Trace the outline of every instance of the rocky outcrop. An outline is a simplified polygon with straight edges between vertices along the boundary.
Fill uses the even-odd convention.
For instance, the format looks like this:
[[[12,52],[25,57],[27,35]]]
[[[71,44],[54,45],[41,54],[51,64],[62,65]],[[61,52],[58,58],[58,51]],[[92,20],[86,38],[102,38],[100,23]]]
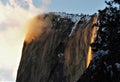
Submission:
[[[41,15],[35,17],[28,26],[29,27],[23,47],[22,55],[19,67],[18,69],[16,82],[73,82],[78,80],[86,69],[86,65],[89,47],[91,40],[92,35],[92,31],[94,30],[97,17],[97,15],[96,14],[91,16],[85,15],[78,15],[59,13],[51,13],[47,14]]]

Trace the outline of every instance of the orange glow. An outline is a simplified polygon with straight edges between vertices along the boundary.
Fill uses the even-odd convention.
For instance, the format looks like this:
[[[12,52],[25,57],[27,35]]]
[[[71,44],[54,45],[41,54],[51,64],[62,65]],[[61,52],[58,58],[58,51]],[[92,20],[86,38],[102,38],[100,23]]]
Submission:
[[[86,63],[87,67],[88,67],[92,59],[92,51],[91,46],[89,46],[87,59],[87,65]],[[96,32],[96,28],[94,26],[91,37],[91,42],[89,43],[93,43],[94,41],[94,37]]]
[[[87,59],[87,67],[88,67],[92,58],[92,54],[91,47],[89,47]]]
[[[36,16],[30,20],[26,26],[26,32],[27,30],[25,40],[28,44],[29,43],[33,40],[41,35],[45,30],[43,29],[47,29],[45,28],[49,29],[52,23],[51,22],[49,17],[44,18],[46,17],[43,15],[38,15]],[[49,27],[49,28],[46,27],[50,26]]]
[[[87,62],[86,60],[87,64],[86,62],[86,67],[88,67],[92,59],[92,50],[91,46],[89,46],[87,58]],[[95,34],[97,30],[96,26],[94,26],[92,30],[91,39],[90,43],[93,43],[94,41]],[[97,21],[97,14],[96,17],[93,18],[94,22],[93,20],[93,26]]]
[[[43,27],[42,29],[43,26],[41,25],[45,25],[43,20],[42,22],[40,16],[38,18],[37,16],[35,17],[28,21],[28,22],[26,26],[26,32],[25,41],[28,43],[35,39],[37,36],[38,38],[38,34],[39,36],[42,32]]]

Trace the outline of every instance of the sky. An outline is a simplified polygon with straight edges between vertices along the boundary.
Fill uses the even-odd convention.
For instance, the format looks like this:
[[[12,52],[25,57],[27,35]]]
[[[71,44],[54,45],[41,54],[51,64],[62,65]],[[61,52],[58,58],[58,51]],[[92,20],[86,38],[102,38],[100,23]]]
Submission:
[[[63,12],[79,14],[83,13],[84,14],[92,14],[96,13],[98,9],[103,9],[105,6],[104,0],[67,0],[0,0],[0,82],[9,81],[15,81],[17,71],[21,56],[21,53],[25,36],[26,30],[26,24],[30,18],[31,18],[36,15],[47,12]]]

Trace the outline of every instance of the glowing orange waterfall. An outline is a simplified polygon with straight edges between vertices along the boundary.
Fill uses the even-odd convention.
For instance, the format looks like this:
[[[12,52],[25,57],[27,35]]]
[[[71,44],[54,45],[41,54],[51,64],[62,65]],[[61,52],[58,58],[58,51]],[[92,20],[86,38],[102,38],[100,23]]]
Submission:
[[[92,50],[91,46],[89,46],[87,58],[87,62],[86,60],[87,64],[86,62],[86,67],[88,67],[92,59]],[[96,26],[94,26],[92,31],[90,43],[93,43],[94,41],[95,34],[97,31],[97,30]],[[94,17],[93,21],[94,19],[93,24],[93,25],[97,23],[97,14],[96,17]]]
[[[89,47],[87,59],[87,66],[85,67],[88,67],[92,58],[92,54],[91,47]]]
[[[87,66],[85,67],[88,67],[90,63],[90,62],[92,59],[92,50],[91,46],[89,46],[87,58],[87,65],[86,63]],[[91,42],[89,43],[93,43],[94,41],[94,37],[96,32],[96,28],[94,26],[91,37]]]

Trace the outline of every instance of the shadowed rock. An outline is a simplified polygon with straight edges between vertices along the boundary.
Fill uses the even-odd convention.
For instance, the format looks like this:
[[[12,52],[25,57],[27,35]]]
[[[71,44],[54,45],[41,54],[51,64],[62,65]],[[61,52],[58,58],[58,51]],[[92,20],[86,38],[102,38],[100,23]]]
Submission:
[[[88,51],[91,39],[92,33],[92,31],[94,27],[95,21],[97,17],[96,15],[91,16],[83,15],[78,15],[58,13],[48,13],[50,14],[45,14],[41,16],[41,15],[34,19],[32,20],[38,20],[34,23],[36,24],[32,24],[32,28],[37,30],[31,30],[35,32],[29,33],[28,32],[27,38],[25,40],[23,47],[22,55],[19,67],[18,69],[16,82],[73,82],[78,80],[83,73],[86,68],[86,63]],[[37,23],[41,23],[41,21],[43,21],[45,22],[41,24],[48,24],[46,25],[40,25]],[[36,28],[36,27],[40,30],[40,34],[39,32]],[[76,20],[75,21],[73,20],[76,16]],[[36,36],[36,34],[33,34],[37,32],[38,32]],[[34,26],[37,24],[38,24],[38,26]]]

